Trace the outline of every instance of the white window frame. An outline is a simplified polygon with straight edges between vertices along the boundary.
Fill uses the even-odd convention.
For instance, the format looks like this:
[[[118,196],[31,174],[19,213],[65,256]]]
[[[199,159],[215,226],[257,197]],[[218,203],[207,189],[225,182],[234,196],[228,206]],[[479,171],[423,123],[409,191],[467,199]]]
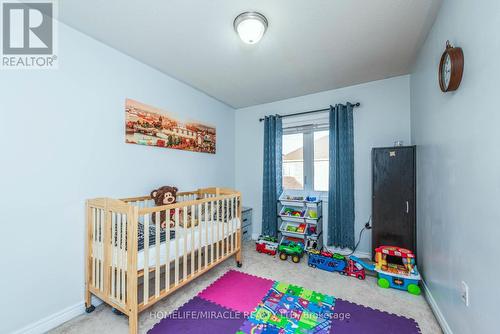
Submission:
[[[328,195],[328,191],[324,191],[314,190],[314,132],[319,131],[329,130],[328,123],[322,123],[318,124],[283,128],[283,136],[291,134],[303,133],[303,165],[303,180],[304,188],[301,190],[296,190],[298,191],[313,192],[320,193],[324,195]]]

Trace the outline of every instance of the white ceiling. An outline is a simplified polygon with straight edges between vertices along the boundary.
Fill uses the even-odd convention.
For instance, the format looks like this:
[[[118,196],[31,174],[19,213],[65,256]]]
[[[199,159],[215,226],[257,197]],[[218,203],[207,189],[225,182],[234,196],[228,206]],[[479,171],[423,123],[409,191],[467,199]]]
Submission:
[[[417,52],[431,27],[442,0],[197,0],[84,0],[65,0],[59,2],[59,16],[61,21],[111,46],[236,108],[259,104],[409,73]],[[240,13],[249,10],[259,11],[269,19],[269,29],[258,45],[246,45],[241,42],[232,27],[234,18]]]

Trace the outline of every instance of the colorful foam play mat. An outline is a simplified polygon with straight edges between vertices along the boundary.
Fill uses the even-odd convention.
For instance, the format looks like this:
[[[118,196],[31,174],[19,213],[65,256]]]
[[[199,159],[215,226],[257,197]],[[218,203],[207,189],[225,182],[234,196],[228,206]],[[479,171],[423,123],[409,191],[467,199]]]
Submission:
[[[407,334],[420,333],[420,329],[414,320],[359,305],[288,283],[266,279],[232,270],[225,274],[191,300],[175,311],[164,316],[148,333],[155,334],[161,333],[220,334],[302,334],[307,333],[326,334],[359,333],[390,334],[388,333]]]

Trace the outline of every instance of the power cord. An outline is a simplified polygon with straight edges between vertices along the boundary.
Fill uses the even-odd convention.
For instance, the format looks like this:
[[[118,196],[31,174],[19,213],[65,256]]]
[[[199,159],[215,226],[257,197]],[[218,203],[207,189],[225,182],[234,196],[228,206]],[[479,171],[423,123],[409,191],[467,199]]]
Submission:
[[[364,228],[360,231],[358,240],[354,248],[351,253],[347,254],[347,256],[353,255],[356,250],[358,247],[360,243],[362,236],[363,232],[372,228],[371,223],[372,217],[371,214],[368,220],[365,224]]]

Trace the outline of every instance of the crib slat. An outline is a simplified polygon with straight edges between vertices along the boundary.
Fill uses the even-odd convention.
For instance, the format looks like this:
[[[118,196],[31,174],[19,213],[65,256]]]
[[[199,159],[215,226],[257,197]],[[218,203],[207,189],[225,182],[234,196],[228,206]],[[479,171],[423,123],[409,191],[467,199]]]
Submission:
[[[214,261],[214,250],[215,236],[214,238],[215,233],[215,229],[213,216],[214,210],[214,201],[210,202],[210,217],[211,235],[211,243],[210,241],[211,247],[211,263],[215,262]]]
[[[232,209],[231,222],[233,234],[232,239],[232,250],[234,251],[236,248],[236,228],[235,224],[236,220],[236,215],[235,217],[236,212],[235,207],[236,203],[236,199],[234,196],[232,199]]]
[[[231,248],[231,252],[234,252],[235,248],[234,241],[235,243],[235,234],[234,217],[234,198],[233,196],[230,200],[231,204],[230,212],[230,218],[229,223],[231,226],[231,241],[230,246]]]
[[[97,236],[96,229],[96,208],[91,208],[92,220],[92,248],[91,246],[92,254],[92,273],[91,277],[92,281],[92,286],[95,287],[96,283],[96,246],[97,248],[96,241],[96,234]]]
[[[102,288],[101,281],[102,283],[101,274],[101,264],[102,254],[101,233],[101,227],[102,211],[100,208],[98,211],[98,231],[97,238],[98,238],[97,242],[98,246],[97,251],[98,249],[97,268],[97,284],[99,288],[100,291]]]
[[[116,281],[116,285],[114,291],[116,299],[121,303],[122,296],[121,293],[121,288],[123,283],[121,279],[122,255],[121,243],[122,243],[121,235],[122,219],[122,213],[115,213],[115,225],[116,223],[115,231],[112,235],[112,240],[114,248],[116,251],[116,260],[115,258],[116,267],[112,268],[115,273]],[[116,237],[114,236],[116,232]]]
[[[220,257],[219,250],[219,246],[221,238],[220,235],[220,214],[219,210],[221,201],[219,200],[217,201],[216,202],[216,235],[217,233],[216,242],[216,257],[218,261]]]
[[[116,299],[115,273],[115,271],[117,264],[117,248],[115,244],[116,238],[115,240],[116,226],[116,219],[117,221],[116,213],[112,212],[111,214],[112,226],[111,224],[112,233],[111,231],[112,238],[111,236],[112,244],[112,248],[111,269],[111,296]]]
[[[122,260],[122,230],[121,232],[123,221],[123,216],[120,212],[116,214],[117,225],[116,229],[117,237],[117,243],[116,247],[117,251],[117,258],[116,260],[117,264],[116,273],[117,279],[117,283],[116,292],[117,298],[121,303],[123,297],[121,292],[122,288],[122,285],[124,285],[124,281],[122,281],[122,275],[121,275],[123,263]]]
[[[170,214],[170,210],[165,210],[165,214],[166,234],[166,240],[165,245],[166,251],[165,272],[165,288],[168,292],[170,289],[170,237],[170,223],[171,219]]]
[[[123,214],[122,216],[121,223],[121,239],[120,243],[121,259],[121,289],[122,303],[125,304],[126,302],[126,293],[125,289],[126,285],[125,277],[125,273],[127,269],[126,254],[126,249],[125,244],[126,240],[125,237],[127,230],[126,231],[127,223],[127,215]]]
[[[100,209],[96,209],[96,234],[95,238],[96,246],[96,259],[95,257],[96,266],[95,271],[96,269],[95,278],[96,282],[95,283],[96,288],[100,289],[101,285],[100,284],[101,281],[100,276],[100,256],[101,252],[100,235],[100,227],[101,213]]]
[[[127,215],[126,240],[123,240],[123,249],[127,248],[126,261],[127,265],[126,282],[126,300],[127,304],[126,306],[130,311],[131,328],[136,327],[137,317],[133,314],[137,312],[138,296],[138,251],[138,238],[139,218],[138,207],[134,206],[128,206]]]
[[[232,199],[231,197],[229,200],[228,198],[229,205],[228,224],[229,234],[228,238],[229,244],[229,252],[232,253],[233,251],[233,235],[232,216],[232,208],[233,204]]]
[[[234,252],[237,248],[236,244],[237,240],[237,219],[236,203],[236,197],[233,197],[233,213],[232,217],[233,235],[233,250]]]
[[[143,297],[144,295],[143,300],[145,304],[147,304],[149,300],[149,224],[150,226],[149,219],[149,214],[145,214],[144,217],[144,265],[143,270],[144,274],[143,281]]]
[[[205,238],[204,249],[205,267],[209,266],[208,265],[208,235],[209,237],[208,230],[209,222],[207,217],[209,212],[208,211],[208,202],[205,202],[205,218],[204,216],[205,224]]]
[[[224,198],[222,201],[222,215],[221,219],[222,223],[222,234],[221,238],[222,242],[222,253],[224,257],[226,254],[226,241],[225,243],[226,231],[225,221],[226,219],[226,202]]]
[[[193,205],[191,205],[191,227],[190,231],[191,239],[191,253],[190,257],[191,265],[191,272],[190,276],[193,276],[194,274],[194,268],[195,270],[194,264],[195,260],[194,259],[195,252],[194,254],[195,245],[194,244],[195,240],[194,236],[195,230],[194,231],[195,223],[195,206]]]
[[[225,239],[226,233],[225,214],[226,203],[225,199],[222,200],[221,219],[222,233],[221,238],[222,256],[225,256],[226,254],[226,250]]]
[[[228,231],[226,239],[227,245],[227,252],[230,253],[231,251],[231,230],[230,217],[231,203],[230,199],[227,199],[226,216],[226,222]]]
[[[229,200],[229,214],[227,217],[227,223],[229,227],[230,232],[229,233],[229,252],[232,253],[233,251],[233,223],[233,218],[232,214],[233,210],[233,200],[231,197]]]
[[[110,268],[112,265],[113,250],[112,245],[112,240],[113,242],[111,231],[112,230],[113,212],[106,208],[105,217],[104,232],[103,237],[104,235],[104,244],[103,242],[104,250],[103,272],[104,276],[104,293],[107,297],[112,296],[111,285],[111,273]]]
[[[101,208],[100,213],[99,242],[100,259],[99,262],[99,279],[100,283],[99,284],[101,292],[104,288],[104,278],[103,269],[104,265],[103,262],[104,248],[103,237],[105,218],[105,212]]]
[[[230,232],[229,216],[230,208],[230,200],[228,199],[226,199],[226,206],[225,217],[225,221],[227,228],[227,234],[225,239],[226,243],[226,252],[229,253],[230,251],[230,242],[229,244],[230,238],[229,240]]]
[[[175,262],[175,266],[174,270],[175,276],[175,282],[174,286],[177,286],[179,282],[179,237],[177,231],[178,233],[179,227],[179,208],[176,208],[175,211]]]
[[[182,280],[186,280],[187,278],[187,228],[188,220],[187,207],[183,208],[183,232],[184,237],[183,260],[183,273]]]
[[[236,225],[236,232],[238,236],[238,231],[240,231],[240,237],[237,237],[236,240],[236,248],[239,249],[240,247],[240,240],[241,234],[242,220],[240,216],[239,206],[239,202],[238,197],[235,197],[236,209],[235,207],[236,217],[237,219],[235,223]],[[239,227],[238,225],[239,223]]]
[[[233,223],[233,214],[232,216],[233,208],[233,199],[231,198],[230,197],[229,202],[230,203],[229,208],[228,223],[230,230],[231,228],[229,243],[230,252],[232,253],[233,251],[233,243],[234,239],[233,232],[234,234]]]
[[[120,267],[121,269],[121,251],[120,247],[121,243],[121,230],[120,232],[121,224],[121,213],[114,213],[115,221],[114,225],[116,230],[112,234],[112,241],[113,249],[115,254],[113,254],[115,265],[111,267],[115,275],[115,282],[116,280],[114,291],[114,295],[116,299],[120,300],[121,282]]]
[[[156,220],[155,229],[155,252],[156,250],[155,259],[155,295],[157,298],[160,294],[160,243],[161,245],[160,231],[161,225],[159,212],[155,212],[155,222]]]
[[[201,210],[202,204],[198,204],[198,218],[199,222],[198,229],[198,245],[197,249],[198,253],[198,261],[197,268],[198,266],[198,271],[201,270],[201,259],[202,261],[201,255],[202,229],[203,222],[202,219],[202,213],[201,215],[202,209]]]

